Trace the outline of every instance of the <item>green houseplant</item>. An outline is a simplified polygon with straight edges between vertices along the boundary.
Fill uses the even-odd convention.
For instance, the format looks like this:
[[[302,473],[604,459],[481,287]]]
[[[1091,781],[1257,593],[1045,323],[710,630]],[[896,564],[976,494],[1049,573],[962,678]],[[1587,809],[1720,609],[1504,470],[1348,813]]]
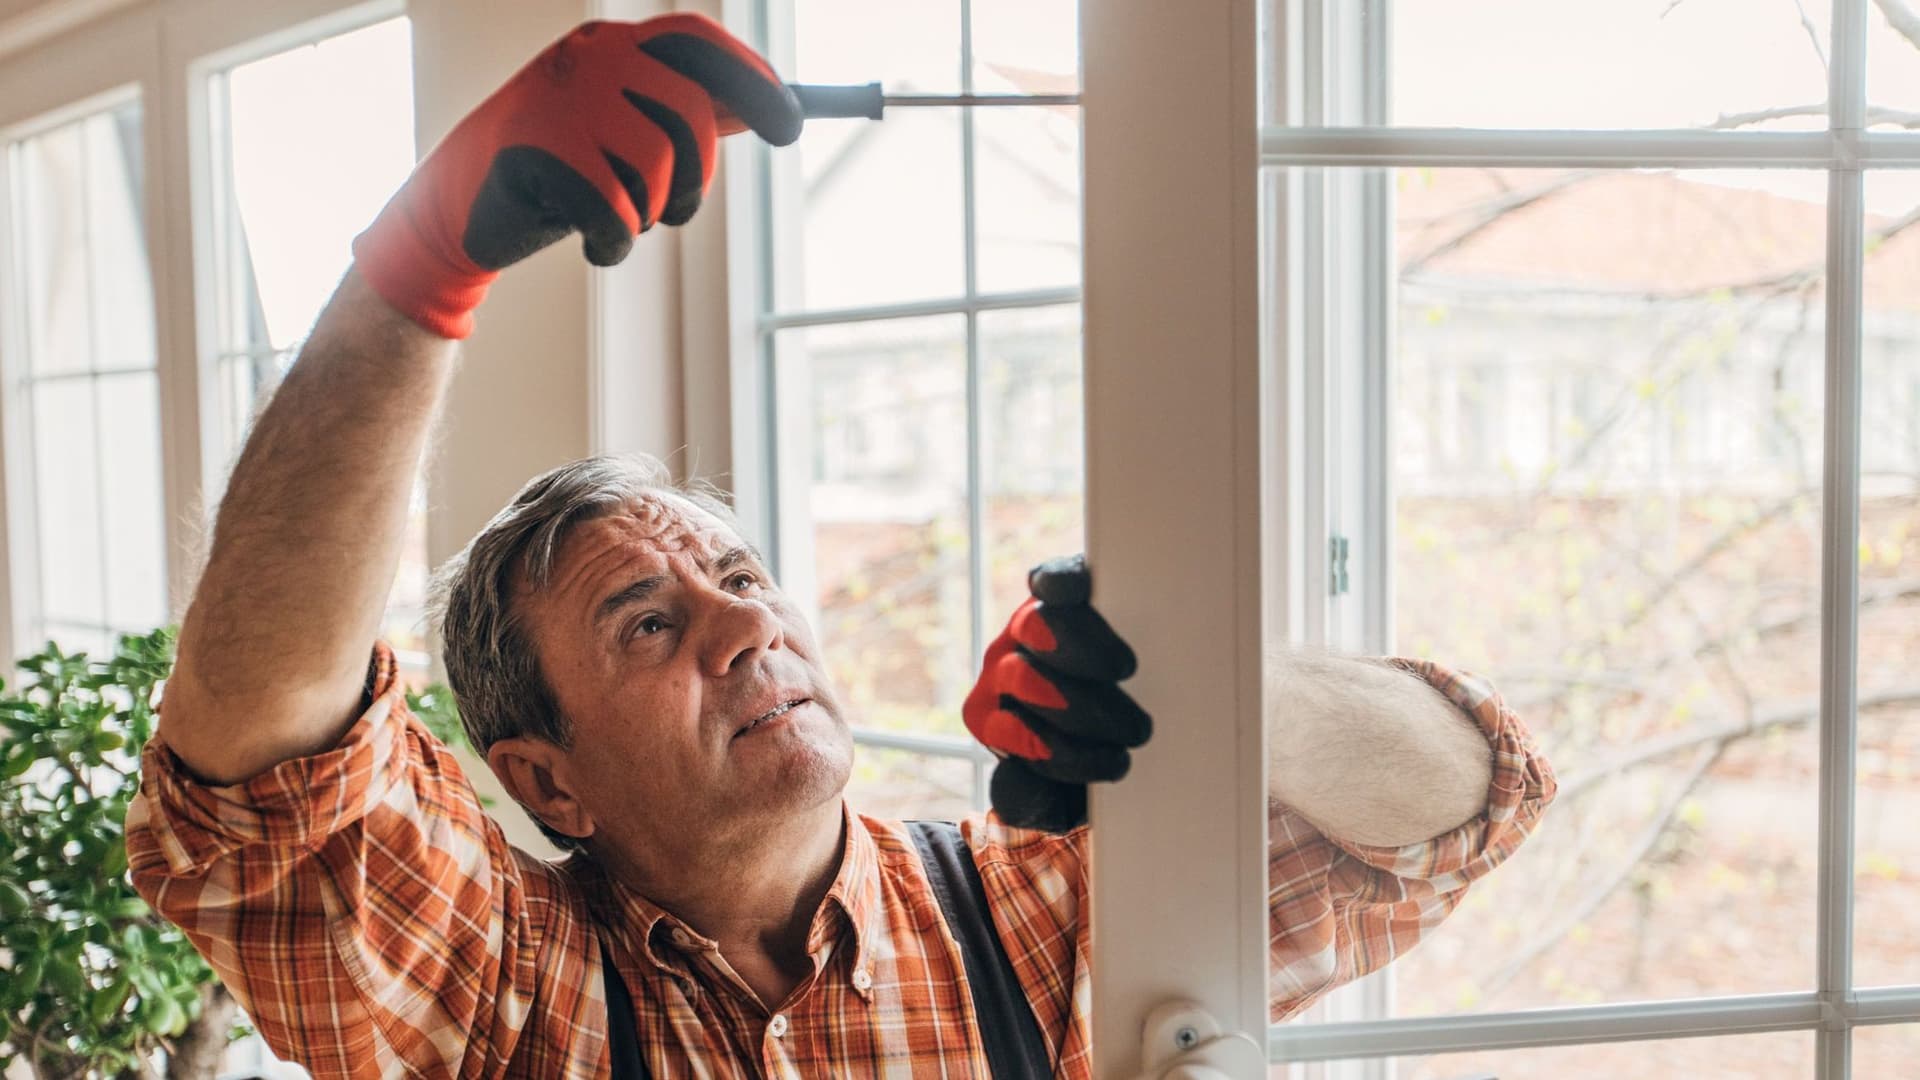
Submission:
[[[238,1010],[181,932],[158,918],[128,884],[123,822],[127,806],[138,789],[138,754],[153,728],[157,693],[173,662],[173,632],[163,631],[122,638],[113,657],[100,662],[51,646],[19,663],[20,683],[0,698],[0,910],[0,965],[6,970],[0,1000],[0,1064],[22,1061],[36,1077],[151,1075],[155,1050],[167,1050],[167,1076],[213,1076]]]
[[[139,753],[154,728],[157,699],[173,662],[174,632],[167,629],[121,638],[113,656],[100,662],[50,646],[19,663],[20,685],[0,690],[0,1073],[19,1062],[38,1078],[146,1076],[213,1078],[230,1038],[243,1031],[237,1005],[178,929],[154,914],[128,883],[123,818],[138,787]],[[464,743],[449,693],[437,686],[409,699],[441,738]]]

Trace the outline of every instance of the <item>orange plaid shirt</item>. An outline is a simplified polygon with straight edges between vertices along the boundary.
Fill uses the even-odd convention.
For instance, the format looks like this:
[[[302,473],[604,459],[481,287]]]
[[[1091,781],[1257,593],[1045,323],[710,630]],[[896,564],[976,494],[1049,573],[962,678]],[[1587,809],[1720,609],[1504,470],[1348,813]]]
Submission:
[[[586,1077],[608,1072],[607,1023],[599,944],[603,935],[634,1000],[638,1038],[654,1077],[988,1076],[961,961],[903,825],[848,813],[844,861],[810,929],[814,974],[770,1011],[728,967],[709,939],[577,857],[550,863],[513,848],[483,809],[453,754],[407,712],[387,649],[376,650],[370,706],[333,750],[285,763],[243,784],[216,788],[193,781],[157,735],[144,750],[142,788],[126,819],[133,882],[158,912],[183,927],[277,1053],[320,1076]],[[1274,1019],[1292,1015],[1332,988],[1392,961],[1453,910],[1468,886],[1518,847],[1554,794],[1553,775],[1521,724],[1482,683],[1423,662],[1403,663],[1449,696],[1487,734],[1495,759],[1487,812],[1451,833],[1400,850],[1357,847],[1326,838],[1284,808],[1271,813],[1271,987]],[[963,823],[999,931],[1061,1077],[1089,1077],[1090,956],[1085,828],[1060,836],[1012,829],[989,814]]]

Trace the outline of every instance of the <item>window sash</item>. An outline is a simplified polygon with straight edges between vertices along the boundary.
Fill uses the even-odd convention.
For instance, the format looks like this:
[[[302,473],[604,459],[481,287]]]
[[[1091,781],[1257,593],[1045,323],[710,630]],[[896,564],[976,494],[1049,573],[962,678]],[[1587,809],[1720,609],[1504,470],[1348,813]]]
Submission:
[[[732,151],[734,166],[751,177],[750,184],[728,186],[729,215],[752,239],[748,251],[755,274],[734,269],[734,303],[751,290],[750,319],[735,318],[732,376],[734,409],[732,432],[735,500],[745,529],[762,536],[771,567],[816,626],[820,621],[812,575],[813,541],[805,499],[804,454],[779,452],[776,436],[805,405],[789,386],[783,390],[775,356],[775,339],[782,330],[941,315],[964,316],[969,620],[969,655],[978,660],[993,629],[987,601],[981,402],[980,314],[988,312],[1080,303],[1083,290],[1072,287],[984,293],[979,289],[975,117],[977,108],[1079,106],[1080,94],[975,94],[970,2],[959,0],[961,85],[957,93],[889,94],[887,109],[956,108],[960,118],[963,276],[960,295],[901,303],[781,310],[775,304],[772,172],[764,147]],[[997,758],[970,739],[898,732],[855,726],[855,744],[936,758],[962,759],[971,763],[971,802],[978,810],[987,807],[989,774]],[[728,4],[732,24],[742,27],[778,65],[791,59],[789,16],[767,0]]]
[[[1832,30],[1828,130],[1815,132],[1447,129],[1390,128],[1374,113],[1355,126],[1325,122],[1340,91],[1325,59],[1331,50],[1325,37],[1294,35],[1273,84],[1281,89],[1275,119],[1312,119],[1311,125],[1270,124],[1261,131],[1261,164],[1277,171],[1288,223],[1304,222],[1310,267],[1324,254],[1312,247],[1338,207],[1326,194],[1325,167],[1474,166],[1622,168],[1797,168],[1829,173],[1822,528],[1820,740],[1817,951],[1812,991],[1800,994],[1694,999],[1487,1014],[1275,1026],[1269,1033],[1270,1058],[1275,1063],[1778,1030],[1815,1030],[1817,1074],[1823,1080],[1850,1075],[1850,1030],[1854,1025],[1920,1021],[1920,986],[1862,990],[1853,987],[1852,962],[1855,749],[1857,744],[1858,514],[1860,481],[1863,170],[1920,167],[1920,132],[1866,132],[1865,43],[1867,0],[1836,0]],[[1376,456],[1345,484],[1347,499],[1380,509],[1390,466],[1374,428],[1385,426],[1383,402],[1368,400],[1359,421]],[[1383,202],[1365,208],[1360,228],[1369,284],[1391,286],[1390,208]],[[1391,595],[1391,516],[1381,511],[1359,546],[1379,556],[1362,564]],[[1331,19],[1326,0],[1272,0],[1277,21],[1323,36]],[[1364,97],[1385,97],[1384,33],[1374,33],[1363,69]],[[1384,385],[1390,348],[1383,336],[1358,349],[1367,389]],[[1319,274],[1301,274],[1309,333],[1328,302]],[[1324,378],[1303,380],[1306,412],[1340,409]],[[1296,555],[1312,563],[1326,533],[1311,528],[1298,535]],[[1367,295],[1360,301],[1385,327],[1392,308]],[[1392,0],[1369,0],[1371,27],[1382,26]],[[1313,169],[1294,180],[1282,170],[1290,165]],[[1382,624],[1369,617],[1366,639]],[[1324,348],[1305,352],[1316,363]]]

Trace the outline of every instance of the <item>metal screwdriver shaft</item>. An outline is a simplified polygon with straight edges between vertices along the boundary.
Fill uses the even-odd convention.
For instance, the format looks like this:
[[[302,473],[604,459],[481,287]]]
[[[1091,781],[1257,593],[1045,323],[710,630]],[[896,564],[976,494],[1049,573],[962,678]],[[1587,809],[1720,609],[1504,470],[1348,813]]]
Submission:
[[[882,119],[888,107],[939,107],[1013,105],[1048,105],[1069,106],[1078,104],[1078,94],[1024,95],[1004,94],[886,94],[879,83],[860,85],[787,84],[801,104],[803,117],[809,119],[853,118]]]

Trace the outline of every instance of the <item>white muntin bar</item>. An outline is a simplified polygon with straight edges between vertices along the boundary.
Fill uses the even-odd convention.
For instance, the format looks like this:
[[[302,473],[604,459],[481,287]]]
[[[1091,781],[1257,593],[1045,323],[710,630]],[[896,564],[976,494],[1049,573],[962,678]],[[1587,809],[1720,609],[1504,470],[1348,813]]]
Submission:
[[[1826,259],[1826,330],[1822,526],[1818,845],[1816,989],[1829,1015],[1842,1015],[1851,1007],[1853,967],[1854,835],[1857,728],[1858,562],[1864,219],[1863,178],[1856,159],[1849,167],[1835,167],[1829,174]],[[1829,96],[1830,124],[1836,138],[1857,137],[1866,117],[1865,69],[1866,0],[1847,0],[1834,4]],[[1822,1026],[1816,1033],[1816,1080],[1847,1080],[1851,1073],[1851,1033],[1845,1021]]]
[[[1868,132],[1860,132],[1857,137],[1858,160],[1861,167],[1876,169],[1905,169],[1920,168],[1920,132]]]
[[[969,662],[976,665],[984,654],[987,632],[985,550],[985,506],[981,408],[983,400],[978,309],[965,313],[964,387],[965,409],[966,514],[969,641]],[[963,293],[970,302],[978,296],[978,214],[976,186],[977,169],[974,109],[960,110],[962,221]],[[974,63],[971,0],[959,0],[961,81],[963,95],[972,96]]]
[[[1920,986],[1905,986],[1856,991],[1847,1006],[1852,1025],[1865,1025],[1920,1022]]]
[[[1269,1034],[1269,1058],[1274,1064],[1341,1059],[1662,1039],[1814,1029],[1830,1018],[1815,992],[1518,1011],[1483,1015],[1455,1015],[1417,1019],[1271,1027]]]
[[[930,756],[966,760],[984,764],[992,764],[998,760],[993,754],[974,740],[968,738],[919,735],[858,727],[854,727],[853,736],[855,744],[904,751]]]
[[[1362,166],[1634,168],[1825,168],[1848,162],[1851,144],[1839,141],[1829,132],[1775,132],[1676,130],[1586,131],[1444,128],[1268,127],[1260,133],[1263,166]]]

